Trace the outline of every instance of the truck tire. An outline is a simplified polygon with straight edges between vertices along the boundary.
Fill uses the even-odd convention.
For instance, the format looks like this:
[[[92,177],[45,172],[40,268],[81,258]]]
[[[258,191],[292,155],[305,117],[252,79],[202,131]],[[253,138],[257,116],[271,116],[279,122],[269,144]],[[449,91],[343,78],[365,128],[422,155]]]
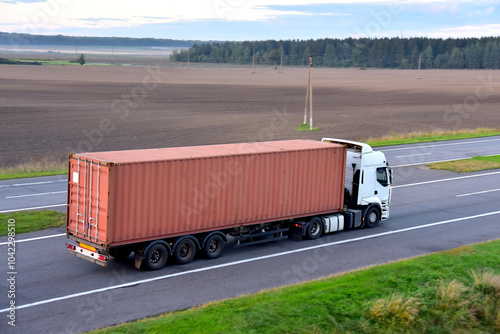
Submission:
[[[147,252],[144,260],[144,264],[146,268],[153,271],[160,269],[165,266],[168,258],[168,252],[166,247],[162,243],[152,245]]]
[[[366,211],[364,218],[364,226],[368,228],[372,228],[377,226],[380,221],[380,213],[378,209],[376,207],[372,206]]]
[[[219,257],[222,253],[224,249],[224,242],[223,238],[219,235],[215,234],[210,236],[205,240],[204,247],[204,252],[205,256],[209,259],[214,259]]]
[[[318,217],[313,217],[309,222],[306,230],[306,234],[309,239],[313,240],[318,238],[322,235],[323,231],[323,224],[322,220]]]
[[[196,252],[196,245],[194,241],[190,238],[184,238],[179,240],[176,245],[174,251],[174,258],[178,264],[183,265],[189,263],[194,259]]]

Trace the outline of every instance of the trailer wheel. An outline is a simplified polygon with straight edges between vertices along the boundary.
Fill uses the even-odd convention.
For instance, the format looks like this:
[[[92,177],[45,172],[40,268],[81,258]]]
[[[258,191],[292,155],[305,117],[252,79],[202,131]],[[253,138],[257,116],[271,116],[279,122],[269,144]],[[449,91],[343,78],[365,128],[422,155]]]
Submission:
[[[184,238],[179,241],[176,246],[174,250],[174,256],[177,263],[181,265],[189,263],[194,259],[196,252],[196,247],[195,243],[192,239],[188,238]]]
[[[372,206],[366,211],[364,221],[364,226],[368,228],[372,228],[377,226],[380,220],[380,215],[379,210],[375,207]]]
[[[166,264],[168,257],[168,252],[166,247],[163,244],[159,243],[150,247],[145,257],[144,262],[145,266],[150,270],[157,270],[162,268]]]
[[[205,242],[204,248],[204,252],[205,256],[209,259],[213,259],[217,258],[222,254],[224,247],[224,243],[223,239],[220,235],[216,234],[210,236]]]
[[[323,231],[323,224],[322,220],[318,217],[313,217],[309,222],[307,227],[306,234],[308,238],[313,240],[318,238],[322,235]]]

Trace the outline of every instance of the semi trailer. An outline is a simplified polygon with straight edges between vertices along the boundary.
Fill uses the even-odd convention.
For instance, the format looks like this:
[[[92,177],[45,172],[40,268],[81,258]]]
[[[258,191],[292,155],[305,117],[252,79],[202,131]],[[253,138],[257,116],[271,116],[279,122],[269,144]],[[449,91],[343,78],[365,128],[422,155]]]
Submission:
[[[69,154],[68,171],[68,193],[66,234],[71,241],[65,244],[69,253],[105,267],[111,257],[121,261],[134,253],[136,269],[159,270],[172,258],[179,264],[188,264],[199,253],[210,259],[219,257],[226,246],[241,247],[289,238],[299,240],[303,238],[315,239],[326,233],[364,227],[373,227],[389,217],[389,205],[391,197],[392,172],[383,153],[375,151],[367,144],[325,137],[322,141],[306,140],[291,140],[120,151]]]

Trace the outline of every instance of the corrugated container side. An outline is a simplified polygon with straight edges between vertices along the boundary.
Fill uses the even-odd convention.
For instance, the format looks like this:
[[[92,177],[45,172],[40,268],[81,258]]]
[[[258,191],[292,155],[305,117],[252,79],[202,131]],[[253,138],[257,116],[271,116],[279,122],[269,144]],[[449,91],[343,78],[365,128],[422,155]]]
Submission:
[[[70,156],[68,167],[69,172],[68,179],[68,197],[67,220],[67,232],[93,243],[104,244],[107,242],[108,234],[108,216],[107,212],[109,176],[109,167],[92,160]]]
[[[107,240],[98,239],[105,244],[116,245],[228,228],[238,226],[338,211],[342,210],[345,167],[345,147],[331,144],[312,144],[307,141],[284,141],[283,148],[272,151],[255,149],[257,153],[229,154],[157,161],[134,162],[111,165],[107,167],[106,189],[109,193],[106,204],[102,203],[102,214],[107,213]],[[292,144],[306,146],[294,151]],[[76,193],[73,189],[71,207],[75,200]],[[70,221],[72,229],[74,224]]]

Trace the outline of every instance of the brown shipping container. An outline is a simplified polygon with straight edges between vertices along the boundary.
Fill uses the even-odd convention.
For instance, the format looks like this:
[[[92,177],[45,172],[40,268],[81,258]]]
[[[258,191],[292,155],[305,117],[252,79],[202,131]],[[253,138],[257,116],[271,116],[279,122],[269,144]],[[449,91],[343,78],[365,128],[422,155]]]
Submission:
[[[233,227],[341,211],[343,206],[345,163],[346,152],[344,146],[308,140],[281,141],[121,151],[71,154],[69,158],[67,233],[106,247],[224,229]]]

